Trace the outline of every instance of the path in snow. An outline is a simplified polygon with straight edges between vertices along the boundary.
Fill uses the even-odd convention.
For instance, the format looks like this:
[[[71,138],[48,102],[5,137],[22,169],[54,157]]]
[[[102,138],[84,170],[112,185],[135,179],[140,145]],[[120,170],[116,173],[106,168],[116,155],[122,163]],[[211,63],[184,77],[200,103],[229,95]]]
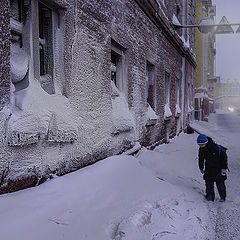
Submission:
[[[168,197],[160,199],[155,199],[155,201],[149,201],[144,204],[140,204],[130,211],[127,215],[123,215],[112,222],[107,229],[108,235],[113,240],[177,240],[181,239],[192,240],[210,240],[214,239],[215,234],[214,230],[215,226],[215,221],[209,221],[209,217],[208,202],[204,200],[204,181],[200,178],[202,177],[198,169],[198,164],[196,159],[198,147],[196,143],[197,134],[192,134],[178,137],[168,144],[161,145],[153,151],[149,151],[145,149],[141,150],[137,157],[141,166],[145,168],[159,180],[159,183],[166,184],[160,186],[159,191],[168,191]],[[169,190],[170,187],[177,192],[177,195]]]
[[[171,240],[188,239],[186,240],[195,239],[206,239],[205,235],[207,228],[205,225],[205,220],[200,216],[195,202],[187,200],[184,194],[177,199],[165,199],[150,203],[146,201],[145,205],[139,207],[129,214],[129,215],[117,220],[110,225],[107,231],[112,240],[130,240],[134,239],[145,240]]]

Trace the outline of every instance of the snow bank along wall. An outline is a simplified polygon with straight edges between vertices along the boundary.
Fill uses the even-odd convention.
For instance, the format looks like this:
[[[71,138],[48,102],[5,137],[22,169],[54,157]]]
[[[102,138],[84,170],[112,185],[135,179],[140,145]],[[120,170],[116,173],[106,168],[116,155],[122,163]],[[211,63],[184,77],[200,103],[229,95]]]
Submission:
[[[0,153],[0,193],[9,192],[39,184],[55,173],[61,175],[80,168],[111,155],[120,153],[132,147],[137,141],[145,146],[163,142],[176,135],[180,130],[185,128],[192,115],[192,93],[194,78],[194,69],[196,65],[191,49],[170,26],[168,17],[173,15],[173,9],[168,9],[162,1],[107,0],[77,1],[70,0],[26,1],[10,0],[10,6],[6,3],[1,10],[1,46],[1,70]]]

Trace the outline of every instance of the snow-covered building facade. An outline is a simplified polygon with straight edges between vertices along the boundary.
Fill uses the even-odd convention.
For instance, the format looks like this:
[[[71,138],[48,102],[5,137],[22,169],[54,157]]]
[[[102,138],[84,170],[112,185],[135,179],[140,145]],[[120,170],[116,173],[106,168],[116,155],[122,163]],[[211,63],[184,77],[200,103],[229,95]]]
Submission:
[[[196,29],[196,55],[197,63],[196,74],[195,97],[195,120],[206,120],[210,113],[213,112],[214,99],[213,98],[213,88],[212,83],[213,79],[216,79],[215,72],[215,67],[216,45],[215,47],[216,37],[214,31],[207,33],[203,33]],[[208,18],[214,20],[214,14],[211,16],[210,11],[213,7],[212,0],[197,0],[196,2],[197,12],[196,16],[197,24],[202,20]]]
[[[194,31],[174,31],[171,21],[178,21],[182,24],[195,22],[195,1],[174,0],[170,4],[163,0],[125,0],[121,1],[109,0],[80,0],[12,0],[3,2],[0,12],[1,89],[0,104],[0,193],[9,192],[39,184],[55,173],[61,175],[75,170],[111,155],[120,153],[136,145],[151,146],[167,141],[186,128],[193,115],[193,94],[196,62],[194,55]]]

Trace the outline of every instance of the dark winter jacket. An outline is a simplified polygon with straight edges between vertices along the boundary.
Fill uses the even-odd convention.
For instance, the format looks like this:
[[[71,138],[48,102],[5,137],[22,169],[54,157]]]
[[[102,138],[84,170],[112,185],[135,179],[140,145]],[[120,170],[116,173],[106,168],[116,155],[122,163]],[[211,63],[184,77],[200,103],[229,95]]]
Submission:
[[[221,171],[223,169],[228,169],[227,156],[226,152],[226,148],[220,146],[221,150],[220,150],[218,145],[215,143],[213,141],[209,136],[208,138],[208,142],[205,147],[201,148],[199,148],[199,166],[200,170],[204,170],[204,177],[203,175],[204,180],[211,181],[219,181],[224,180],[228,177],[222,176]]]

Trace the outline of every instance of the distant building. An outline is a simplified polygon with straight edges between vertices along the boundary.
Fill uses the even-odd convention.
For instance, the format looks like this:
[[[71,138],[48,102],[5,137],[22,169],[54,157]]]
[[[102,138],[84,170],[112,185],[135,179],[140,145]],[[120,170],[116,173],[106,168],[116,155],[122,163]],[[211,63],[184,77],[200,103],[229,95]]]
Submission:
[[[213,107],[214,103],[213,96],[213,87],[211,81],[215,76],[214,68],[216,51],[215,46],[216,41],[214,31],[206,34],[201,33],[197,28],[196,30],[196,54],[197,64],[196,73],[195,96],[195,119],[200,120],[204,120],[208,117],[209,113],[213,112]],[[197,10],[196,23],[197,23],[202,19],[209,17],[210,18],[214,18],[214,13],[212,4],[212,0],[196,0],[196,6]]]
[[[60,0],[11,0],[2,2],[0,13],[1,90],[0,101],[0,193],[9,192],[35,185],[44,181],[54,173],[61,175],[75,170],[111,155],[120,153],[139,143],[143,146],[153,147],[168,140],[186,128],[193,116],[194,81],[195,77],[195,32],[191,29],[174,31],[171,21],[178,21],[183,24],[191,24],[195,22],[196,13],[195,1],[133,0],[76,1]]]

